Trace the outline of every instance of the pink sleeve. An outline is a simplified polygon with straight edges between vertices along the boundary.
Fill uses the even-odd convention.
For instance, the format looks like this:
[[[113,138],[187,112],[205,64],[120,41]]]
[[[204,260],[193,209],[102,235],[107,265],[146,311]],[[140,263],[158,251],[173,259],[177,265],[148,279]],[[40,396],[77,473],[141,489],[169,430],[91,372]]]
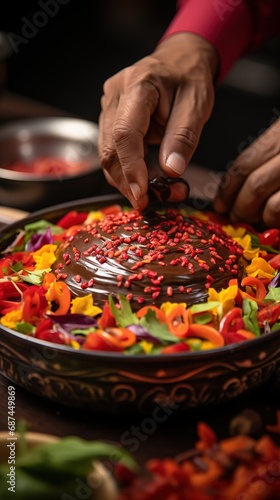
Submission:
[[[178,11],[173,20],[167,29],[162,39],[179,32],[191,32],[202,36],[215,46],[220,56],[220,71],[218,80],[221,81],[235,61],[245,53],[254,50],[266,40],[280,31],[280,0],[186,0],[178,0]]]

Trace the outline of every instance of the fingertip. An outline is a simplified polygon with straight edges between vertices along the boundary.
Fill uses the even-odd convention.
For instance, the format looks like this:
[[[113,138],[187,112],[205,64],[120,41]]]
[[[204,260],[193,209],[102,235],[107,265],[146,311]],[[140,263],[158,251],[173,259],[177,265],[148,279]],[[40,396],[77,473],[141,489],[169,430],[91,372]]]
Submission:
[[[139,185],[137,183],[133,182],[129,184],[130,189],[133,197],[137,203],[141,196],[141,189]]]
[[[185,171],[186,167],[186,163],[184,157],[180,154],[176,152],[172,152],[167,158],[165,161],[165,166],[175,174],[178,175],[182,175]]]
[[[134,207],[137,210],[141,212],[142,211],[146,208],[149,202],[149,199],[147,195],[143,195],[138,201]]]

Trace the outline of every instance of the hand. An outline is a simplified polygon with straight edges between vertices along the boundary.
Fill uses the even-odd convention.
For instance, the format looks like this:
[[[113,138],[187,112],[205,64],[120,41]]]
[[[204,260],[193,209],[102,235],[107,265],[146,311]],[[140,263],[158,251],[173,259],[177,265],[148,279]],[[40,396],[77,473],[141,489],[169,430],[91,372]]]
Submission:
[[[252,223],[256,223],[263,222],[266,226],[271,227],[280,228],[280,118],[261,135],[246,149],[239,155],[223,178],[216,198],[214,202],[214,209],[219,213],[224,214],[228,214],[231,221],[236,222],[240,221]]]
[[[178,177],[183,174],[197,146],[202,129],[211,114],[214,102],[214,92],[213,81],[218,67],[218,56],[212,45],[201,37],[190,33],[180,33],[169,37],[160,43],[154,53],[116,74],[105,82],[103,95],[101,101],[101,112],[99,122],[99,156],[107,181],[113,186],[118,188],[129,200],[134,208],[141,210],[147,205],[148,172],[145,160],[145,143],[160,144],[159,157],[159,165],[167,176]],[[186,193],[182,193],[182,185],[172,195],[173,201],[185,198]]]

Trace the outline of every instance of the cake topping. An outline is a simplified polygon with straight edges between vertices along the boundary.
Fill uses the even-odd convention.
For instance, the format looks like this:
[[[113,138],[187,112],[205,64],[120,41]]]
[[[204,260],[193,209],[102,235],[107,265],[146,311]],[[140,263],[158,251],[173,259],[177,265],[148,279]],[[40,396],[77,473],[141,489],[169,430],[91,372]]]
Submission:
[[[55,268],[56,278],[65,280],[74,296],[81,296],[93,292],[95,304],[102,306],[110,293],[114,296],[121,294],[125,295],[135,309],[148,304],[158,305],[172,298],[176,302],[185,302],[189,305],[199,302],[205,301],[210,285],[218,291],[227,286],[230,278],[240,277],[243,268],[239,261],[242,251],[238,244],[225,234],[220,226],[211,222],[184,215],[178,209],[169,209],[162,211],[140,213],[134,210],[124,211],[109,215],[103,220],[90,225],[78,228],[59,248]]]

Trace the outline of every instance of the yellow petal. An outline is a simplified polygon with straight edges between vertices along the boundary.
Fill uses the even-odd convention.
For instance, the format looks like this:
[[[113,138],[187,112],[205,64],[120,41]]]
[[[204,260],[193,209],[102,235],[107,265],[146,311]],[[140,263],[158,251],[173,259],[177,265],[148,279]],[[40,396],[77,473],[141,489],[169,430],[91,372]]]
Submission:
[[[80,349],[81,346],[80,345],[77,341],[73,340],[72,339],[70,343],[73,348],[77,350]]]
[[[246,267],[246,272],[248,276],[250,276],[260,278],[264,278],[273,279],[273,276],[274,278],[276,272],[272,266],[264,259],[260,257],[256,258],[254,258],[251,263],[251,264]]]
[[[94,305],[93,298],[92,294],[88,294],[88,295],[81,297],[74,298],[71,303],[71,307],[70,312],[73,314],[83,314],[89,316],[95,316],[101,313],[102,313],[102,309],[97,306]]]
[[[143,350],[146,354],[149,354],[151,351],[153,347],[153,343],[149,342],[143,340],[143,341],[140,342],[140,344]]]
[[[208,341],[202,341],[200,348],[201,351],[209,350],[218,347],[216,346],[212,343],[213,342]]]
[[[56,261],[55,251],[57,250],[57,246],[55,245],[49,244],[42,247],[37,251],[32,253],[32,255],[36,264],[35,267],[36,270],[40,270],[44,269],[51,268],[52,264]]]
[[[238,291],[238,286],[236,285],[231,285],[231,286],[218,292],[213,288],[209,288],[208,293],[208,302],[211,301],[216,301],[220,302],[222,306],[222,310],[220,311],[219,309],[219,315],[221,312],[223,316],[225,314],[234,307],[235,303],[235,299],[237,295]]]
[[[91,224],[91,223],[96,221],[100,221],[104,220],[104,214],[100,211],[90,211],[88,214],[87,218],[83,224],[84,225]]]
[[[248,233],[242,237],[236,237],[232,238],[243,248],[243,255],[247,260],[251,260],[254,258],[259,256],[260,249],[259,248],[255,248],[253,249],[251,245],[251,237]]]
[[[228,226],[222,226],[222,228],[227,235],[230,236],[235,239],[236,238],[241,238],[245,235],[246,231],[246,228],[242,227],[238,227],[236,228],[230,225],[226,225]]]
[[[180,305],[186,308],[187,306],[187,304],[185,303],[176,303],[166,302],[161,304],[160,309],[164,311],[166,315],[166,316],[174,309],[178,306]]]
[[[15,329],[17,323],[19,323],[22,319],[22,309],[18,309],[18,310],[11,311],[5,314],[0,320],[2,325],[9,328],[14,329]]]

